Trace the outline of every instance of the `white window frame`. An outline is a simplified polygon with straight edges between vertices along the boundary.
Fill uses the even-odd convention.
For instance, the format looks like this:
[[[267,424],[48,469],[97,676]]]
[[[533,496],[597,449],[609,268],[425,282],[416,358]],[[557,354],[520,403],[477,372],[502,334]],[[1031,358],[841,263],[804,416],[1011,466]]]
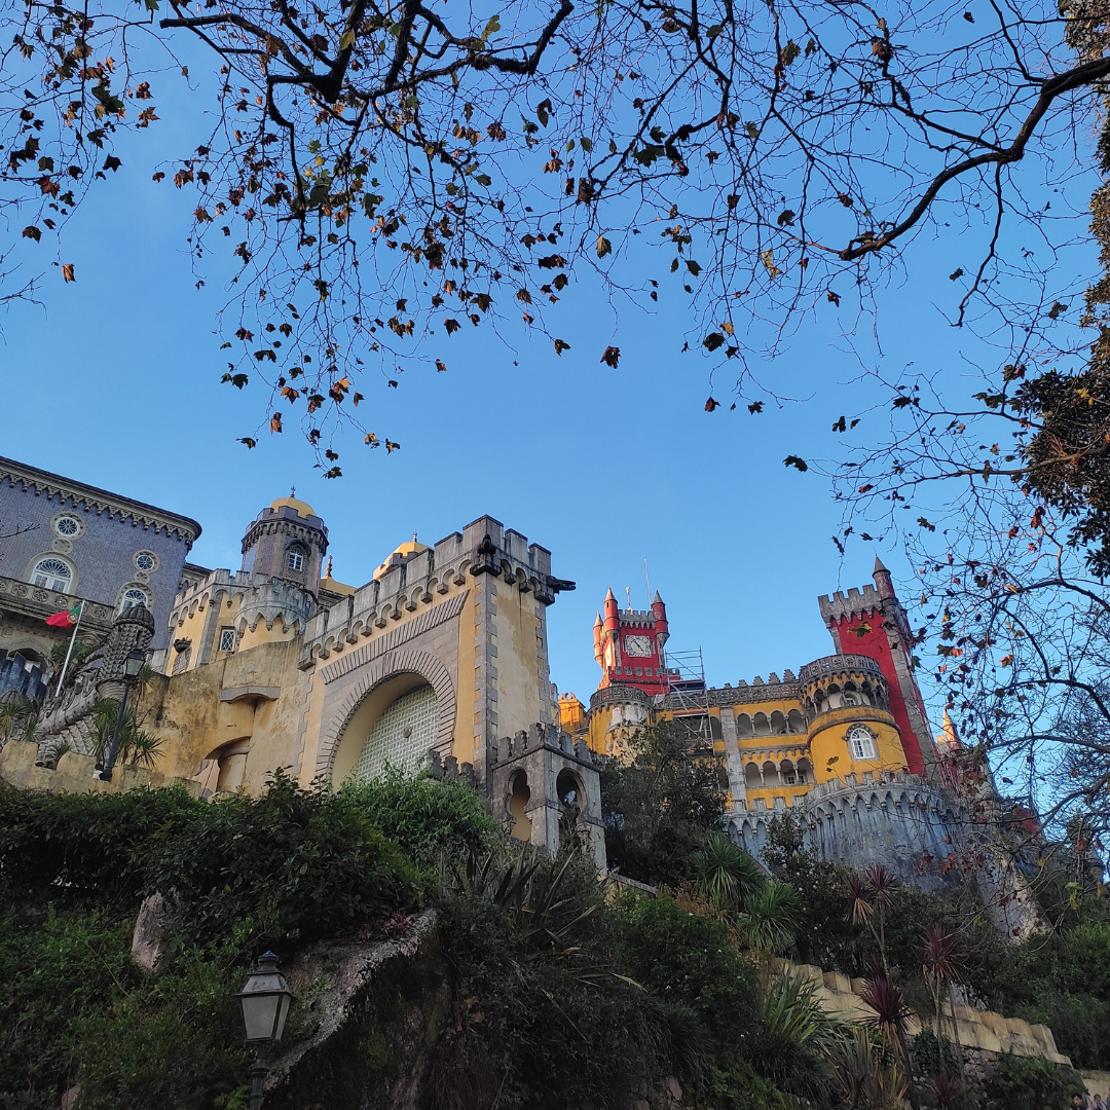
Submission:
[[[296,572],[300,572],[304,569],[305,559],[305,553],[299,548],[292,547],[287,550],[286,555],[286,569]]]
[[[75,568],[66,560],[55,554],[44,554],[35,560],[32,566],[29,578],[33,585],[59,593],[69,594],[73,589],[76,577]],[[40,571],[40,567],[47,563],[55,563],[59,566],[66,568],[68,573],[64,578],[47,571]]]
[[[233,626],[225,626],[220,628],[219,633],[217,650],[221,652],[233,652],[235,649],[236,637],[236,633]],[[230,640],[229,646],[224,645]]]
[[[128,595],[133,593],[141,595],[141,603],[149,610],[151,606],[151,598],[149,592],[142,587],[134,584],[129,584],[121,593],[117,609],[117,613],[122,613],[127,609],[132,607],[139,602],[135,599],[128,605]]]
[[[854,760],[872,760],[877,758],[877,753],[874,734],[864,726],[857,725],[850,728],[847,732],[845,737],[848,744],[851,755]]]

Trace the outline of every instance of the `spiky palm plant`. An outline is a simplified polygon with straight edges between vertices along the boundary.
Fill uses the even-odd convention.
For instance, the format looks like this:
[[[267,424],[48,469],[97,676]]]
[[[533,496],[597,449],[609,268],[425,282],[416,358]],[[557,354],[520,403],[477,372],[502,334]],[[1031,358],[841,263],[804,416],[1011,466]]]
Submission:
[[[907,1039],[909,1019],[911,1012],[901,988],[885,976],[876,976],[866,981],[859,996],[864,1003],[874,1011],[874,1016],[865,1023],[879,1032],[894,1052],[900,1066],[907,1077],[913,1076]],[[908,1087],[909,1100],[916,1110],[917,1103],[911,1082]]]
[[[848,1110],[901,1110],[907,1090],[906,1082],[898,1065],[884,1045],[866,1028],[856,1025],[841,1043],[834,1046],[829,1055],[831,1067],[833,1091],[837,1097],[837,1104]]]
[[[770,954],[779,954],[788,949],[794,940],[797,903],[797,894],[789,884],[771,880],[749,894],[744,901],[744,908],[737,921],[737,933],[747,946]]]
[[[943,929],[940,924],[934,923],[927,928],[922,947],[922,973],[934,1004],[935,1032],[939,1053],[943,1054],[942,999],[947,993],[952,1007],[952,1027],[957,1040],[957,1059],[962,1081],[964,1078],[963,1055],[959,1045],[958,1026],[955,1019],[954,1004],[951,998],[950,986],[959,980],[956,951],[956,935]]]
[[[709,835],[703,848],[695,856],[695,885],[698,891],[715,906],[726,911],[738,909],[750,893],[763,886],[766,880],[755,860],[745,851],[734,843],[726,833],[714,832]]]
[[[153,770],[163,747],[164,738],[155,736],[141,728],[133,727],[124,734],[120,749],[120,758],[131,767],[142,767]]]

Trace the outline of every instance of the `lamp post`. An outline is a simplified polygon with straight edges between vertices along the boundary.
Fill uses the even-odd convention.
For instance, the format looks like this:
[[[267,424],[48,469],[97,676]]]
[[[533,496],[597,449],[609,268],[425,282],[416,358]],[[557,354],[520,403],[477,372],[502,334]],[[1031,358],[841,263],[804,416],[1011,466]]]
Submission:
[[[118,753],[122,727],[125,717],[129,694],[144,666],[146,657],[142,650],[134,649],[124,659],[124,693],[114,726],[108,756],[98,778],[105,781],[110,781]]]
[[[261,1110],[263,1098],[263,1083],[269,1070],[262,1060],[262,1051],[266,1046],[280,1041],[293,996],[278,966],[278,957],[268,950],[258,958],[256,967],[237,996],[240,1000],[247,1044],[255,1046],[258,1053],[250,1071],[251,1083],[249,1103],[249,1110]]]

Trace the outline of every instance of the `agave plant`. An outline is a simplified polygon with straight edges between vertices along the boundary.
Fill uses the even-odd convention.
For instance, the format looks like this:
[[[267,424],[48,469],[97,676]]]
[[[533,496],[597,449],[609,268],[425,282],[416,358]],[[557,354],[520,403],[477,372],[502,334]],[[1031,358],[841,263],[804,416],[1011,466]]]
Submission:
[[[740,908],[748,895],[764,885],[765,879],[754,859],[734,843],[726,833],[714,832],[709,835],[703,848],[695,856],[695,885],[699,893],[720,909],[733,910]]]

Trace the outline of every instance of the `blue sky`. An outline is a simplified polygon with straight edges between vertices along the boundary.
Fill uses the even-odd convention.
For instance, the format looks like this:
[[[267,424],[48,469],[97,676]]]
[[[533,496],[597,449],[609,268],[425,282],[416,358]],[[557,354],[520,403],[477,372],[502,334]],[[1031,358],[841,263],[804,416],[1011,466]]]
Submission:
[[[149,183],[157,162],[200,141],[172,119],[124,150],[124,169],[95,193],[68,229],[64,256],[76,266],[77,282],[67,286],[49,269],[38,306],[14,305],[0,319],[0,375],[8,400],[0,419],[1,453],[194,516],[205,529],[191,556],[206,566],[238,566],[241,532],[260,507],[295,486],[329,524],[337,578],[361,584],[387,551],[416,531],[429,543],[486,512],[552,550],[556,574],[579,583],[548,612],[553,680],[586,700],[597,683],[590,626],[608,585],[645,603],[644,561],[668,605],[674,649],[702,648],[710,681],[721,683],[794,667],[832,650],[816,608],[816,595],[868,581],[875,548],[856,546],[842,562],[831,542],[840,514],[822,477],[783,468],[784,455],[829,456],[837,449],[830,422],[872,405],[834,311],[808,325],[764,375],[804,402],[768,407],[762,416],[702,410],[708,392],[731,401],[727,381],[710,385],[708,362],[680,353],[686,301],[664,296],[654,315],[629,310],[615,339],[612,314],[589,282],[571,282],[556,319],[572,350],[557,358],[541,336],[510,351],[487,334],[459,340],[446,375],[415,363],[396,391],[371,377],[366,389],[373,427],[403,444],[400,452],[346,450],[341,481],[324,481],[294,428],[249,452],[237,442],[266,414],[266,396],[218,384],[223,365],[213,321],[219,281],[198,292],[185,248],[189,197]],[[993,357],[944,322],[955,291],[946,279],[967,243],[925,239],[914,248],[914,268],[881,299],[882,357],[866,335],[861,340],[865,361],[895,373],[904,366],[948,366],[958,386],[963,363]],[[596,361],[608,342],[619,342],[623,353],[618,371]],[[881,549],[898,580],[910,578],[896,551]]]

